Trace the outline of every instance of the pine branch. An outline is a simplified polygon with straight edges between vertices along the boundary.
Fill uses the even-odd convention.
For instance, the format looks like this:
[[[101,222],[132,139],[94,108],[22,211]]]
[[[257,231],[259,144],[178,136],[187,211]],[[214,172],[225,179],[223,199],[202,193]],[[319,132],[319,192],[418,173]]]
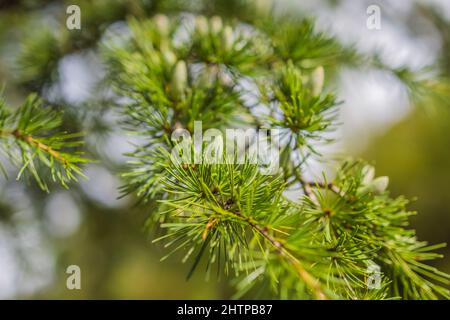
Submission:
[[[321,287],[320,282],[316,279],[309,273],[305,269],[302,265],[300,261],[288,251],[282,243],[271,236],[267,231],[268,227],[262,227],[253,221],[249,218],[244,216],[238,212],[232,212],[236,215],[242,219],[271,243],[275,247],[276,251],[294,267],[299,276],[307,285],[314,293],[315,297],[320,300],[326,300],[327,298]]]
[[[239,23],[224,21],[218,17],[195,17],[191,29],[179,25],[179,20],[157,15],[151,20],[130,22],[131,36],[121,45],[105,43],[104,52],[113,86],[120,97],[127,99],[127,103],[120,105],[127,129],[142,136],[146,142],[128,155],[134,158],[124,176],[127,181],[123,189],[126,194],[135,192],[145,201],[160,204],[149,219],[167,231],[156,241],[166,241],[166,248],[173,248],[163,259],[179,251],[185,251],[184,262],[196,253],[190,276],[206,255],[207,274],[214,263],[227,274],[232,270],[237,274],[238,297],[266,284],[282,298],[353,299],[402,297],[407,299],[448,297],[449,276],[420,262],[439,257],[430,251],[437,248],[418,241],[412,230],[406,229],[411,212],[406,209],[407,202],[404,198],[391,199],[387,193],[388,177],[374,177],[374,168],[358,161],[344,163],[333,181],[306,181],[301,165],[311,156],[322,157],[315,149],[316,143],[330,143],[325,134],[336,127],[336,114],[339,105],[333,94],[326,92],[325,70],[346,63],[345,59],[355,55],[338,44],[336,40],[314,30],[311,21],[285,20],[280,26],[255,24],[244,32]],[[171,151],[178,151],[180,141],[172,140],[173,130],[183,128],[192,134],[194,121],[202,121],[205,128],[249,127],[258,124],[258,128],[278,128],[281,133],[280,172],[272,176],[262,176],[259,166],[248,164],[232,164],[180,163],[171,158]],[[380,266],[378,289],[368,289],[369,266]],[[303,190],[303,196],[293,202],[284,197],[288,185]],[[244,80],[252,85],[252,103],[245,102],[250,90],[241,85]],[[189,35],[181,43],[175,35],[181,30]],[[256,106],[267,111],[263,117],[252,110]]]
[[[14,113],[10,112],[4,103],[0,103],[0,138],[5,142],[0,146],[10,161],[20,167],[18,180],[26,171],[32,176],[43,190],[48,191],[47,175],[46,170],[53,181],[58,181],[63,187],[68,187],[68,182],[72,180],[78,181],[76,175],[83,175],[79,165],[88,162],[88,159],[82,157],[82,153],[76,150],[83,144],[78,138],[82,135],[57,131],[62,123],[62,115],[58,112],[43,107],[41,102],[36,95],[31,95],[24,104]]]

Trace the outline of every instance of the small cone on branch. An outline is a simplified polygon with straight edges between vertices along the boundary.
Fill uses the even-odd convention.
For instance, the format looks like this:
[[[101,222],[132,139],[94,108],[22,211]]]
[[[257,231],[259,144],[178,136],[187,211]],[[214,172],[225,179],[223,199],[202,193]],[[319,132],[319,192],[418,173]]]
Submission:
[[[171,66],[177,61],[177,58],[173,51],[165,44],[162,44],[161,47],[161,53],[163,58],[165,62]]]
[[[375,192],[379,193],[383,193],[387,189],[389,182],[389,178],[386,176],[382,176],[377,178],[372,181],[372,186]]]
[[[363,169],[362,173],[363,173],[362,185],[369,185],[373,180],[375,176],[375,169],[374,167],[370,165],[366,165]]]
[[[222,38],[223,44],[223,48],[227,51],[231,50],[233,46],[234,40],[234,36],[232,28],[230,26],[226,26],[223,30]]]

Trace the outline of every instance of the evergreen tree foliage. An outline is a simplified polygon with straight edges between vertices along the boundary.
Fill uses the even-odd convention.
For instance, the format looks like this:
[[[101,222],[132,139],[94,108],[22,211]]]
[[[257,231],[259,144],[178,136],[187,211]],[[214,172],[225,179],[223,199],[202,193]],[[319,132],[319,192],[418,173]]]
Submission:
[[[6,106],[4,102],[0,100],[0,136],[2,140],[1,148],[2,152],[12,163],[20,168],[17,179],[24,175],[34,178],[40,187],[45,191],[49,191],[45,178],[47,177],[67,188],[68,182],[73,180],[77,181],[77,175],[83,175],[79,165],[88,161],[87,159],[82,157],[82,152],[76,150],[83,142],[79,133],[68,133],[60,130],[62,122],[62,116],[60,112],[43,107],[42,101],[33,93],[20,108],[13,112]]]
[[[312,19],[247,14],[259,8],[243,5],[238,17],[212,15],[208,4],[199,10],[177,1],[157,2],[168,14],[152,14],[162,8],[142,8],[126,20],[125,32],[89,38],[80,33],[72,40],[65,30],[58,36],[48,29],[25,42],[17,62],[22,66],[21,83],[25,88],[42,92],[54,77],[55,59],[70,52],[96,44],[107,73],[103,86],[114,91],[107,102],[120,117],[121,128],[138,137],[134,150],[126,155],[131,159],[123,170],[122,194],[134,196],[149,209],[148,228],[156,229],[159,236],[152,241],[162,244],[167,253],[161,260],[173,255],[191,264],[188,278],[200,267],[209,276],[226,277],[236,288],[235,297],[275,297],[286,299],[448,299],[450,276],[428,265],[427,261],[441,257],[435,251],[445,245],[431,245],[417,239],[415,231],[409,228],[409,218],[416,213],[409,210],[407,198],[390,196],[387,176],[376,177],[374,167],[363,160],[347,159],[340,161],[336,175],[311,180],[307,173],[309,160],[326,161],[318,146],[333,142],[328,134],[338,126],[339,98],[329,86],[342,66],[385,69],[407,86],[412,99],[422,98],[426,93],[439,94],[439,88],[447,84],[430,78],[426,72],[414,72],[404,67],[393,68],[385,65],[377,55],[369,56],[343,45],[332,36],[316,30]],[[25,175],[32,177],[44,191],[49,191],[49,181],[57,182],[65,187],[83,173],[80,166],[90,161],[83,155],[82,134],[64,131],[62,114],[57,107],[33,94],[16,111],[0,102],[0,146],[5,159],[18,166],[18,179]],[[201,121],[204,129],[278,129],[281,143],[280,168],[275,174],[264,175],[260,166],[247,159],[240,164],[223,156],[223,163],[182,163],[173,159],[170,153],[180,145],[171,135],[179,128],[194,134],[195,121]],[[201,160],[212,143],[203,142]],[[122,14],[119,6],[112,16],[111,21]],[[286,195],[294,190],[298,193],[295,199]],[[94,20],[87,20],[87,28],[91,28]]]
[[[304,163],[310,157],[322,157],[315,147],[317,143],[329,142],[324,133],[336,126],[335,115],[339,105],[334,95],[324,90],[325,72],[357,54],[341,47],[331,38],[315,31],[310,21],[275,21],[272,27],[244,26],[237,21],[199,16],[188,18],[158,15],[144,22],[130,21],[130,35],[120,45],[105,43],[104,52],[112,81],[118,95],[130,100],[120,106],[129,129],[142,135],[147,142],[128,155],[135,158],[123,176],[128,182],[124,188],[125,193],[136,192],[146,202],[158,202],[150,220],[160,225],[163,235],[154,241],[163,241],[171,254],[178,251],[184,252],[183,261],[192,260],[191,273],[204,261],[208,275],[214,269],[236,277],[237,297],[267,287],[282,298],[317,299],[341,298],[356,299],[391,298],[395,297],[432,299],[449,296],[445,287],[450,277],[427,265],[423,262],[440,256],[432,251],[442,246],[431,246],[417,240],[413,230],[408,229],[408,218],[414,213],[407,210],[408,201],[402,197],[392,199],[387,191],[388,177],[374,177],[374,168],[361,161],[346,161],[332,180],[307,181],[304,175]],[[281,171],[271,176],[262,175],[258,166],[247,161],[242,164],[229,163],[188,165],[171,160],[169,152],[178,142],[170,140],[172,132],[179,127],[192,131],[196,120],[222,128],[229,126],[240,128],[251,126],[262,128],[280,128],[282,143]],[[370,265],[380,266],[381,283],[377,289],[367,288]],[[297,200],[288,199],[284,193],[289,187],[302,190],[303,195]],[[245,97],[251,94],[254,101],[251,106]],[[267,110],[262,117],[256,108]]]

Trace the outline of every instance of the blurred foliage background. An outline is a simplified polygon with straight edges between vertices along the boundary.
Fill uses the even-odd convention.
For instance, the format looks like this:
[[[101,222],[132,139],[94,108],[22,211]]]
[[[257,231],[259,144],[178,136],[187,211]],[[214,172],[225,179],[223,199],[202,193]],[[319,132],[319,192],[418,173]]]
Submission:
[[[446,1],[375,1],[382,9],[382,30],[370,30],[366,28],[367,8],[373,1],[342,0],[322,1],[219,0],[211,1],[153,0],[74,1],[30,0],[0,1],[0,85],[8,102],[17,107],[29,91],[39,92],[48,102],[65,109],[67,128],[86,132],[89,156],[99,161],[85,168],[89,179],[72,185],[70,191],[53,186],[51,194],[43,193],[35,185],[15,182],[15,171],[10,167],[9,178],[0,177],[0,298],[64,298],[164,299],[168,298],[197,299],[229,298],[232,292],[221,279],[205,279],[200,272],[186,282],[186,276],[189,266],[181,264],[174,258],[159,262],[164,250],[151,244],[151,237],[143,226],[151,208],[137,207],[133,198],[118,199],[120,182],[117,174],[127,159],[122,154],[129,150],[128,138],[117,128],[115,114],[108,106],[109,92],[101,83],[104,72],[97,53],[98,42],[112,34],[122,32],[125,19],[130,16],[145,17],[160,13],[190,12],[234,17],[249,22],[258,15],[269,15],[287,11],[297,15],[317,18],[317,28],[334,34],[339,40],[364,52],[379,54],[384,62],[394,67],[405,65],[415,70],[433,64],[441,77],[450,77],[450,3]],[[381,71],[358,71],[347,69],[341,72],[334,85],[338,95],[344,102],[341,108],[342,130],[336,133],[340,142],[325,152],[333,154],[344,152],[367,159],[376,165],[378,175],[389,175],[392,194],[416,198],[411,207],[420,214],[413,218],[413,227],[417,229],[419,237],[433,243],[450,242],[450,192],[448,186],[450,178],[450,97],[447,87],[442,88],[444,99],[409,100],[405,87]],[[73,264],[79,265],[82,271],[82,290],[66,290],[66,267]],[[81,7],[82,29],[69,31],[65,27],[66,9],[72,3]],[[450,272],[450,249],[444,249],[445,258],[435,262],[443,271]]]

